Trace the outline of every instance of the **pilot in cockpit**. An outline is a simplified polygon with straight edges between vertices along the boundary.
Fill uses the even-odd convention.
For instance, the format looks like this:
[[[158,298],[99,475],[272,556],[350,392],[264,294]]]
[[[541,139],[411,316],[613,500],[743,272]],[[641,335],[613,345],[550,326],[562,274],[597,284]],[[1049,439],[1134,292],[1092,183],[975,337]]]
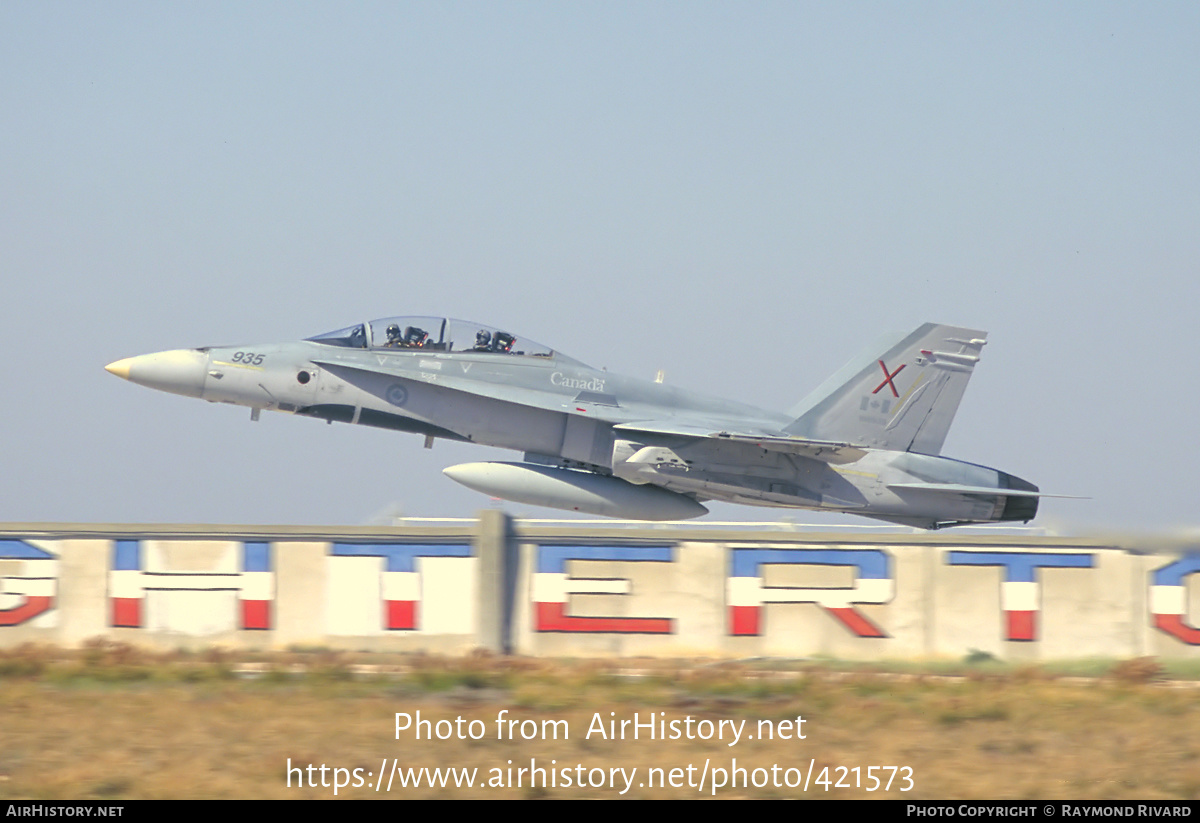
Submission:
[[[492,350],[503,353],[510,353],[515,342],[516,338],[512,335],[505,332],[497,332],[494,337],[492,346]]]
[[[491,333],[485,330],[479,330],[476,335],[476,340],[472,351],[479,352],[486,352],[491,350]]]
[[[403,340],[400,328],[397,324],[393,323],[388,326],[386,332],[386,338],[385,347],[403,347]]]
[[[423,348],[429,335],[425,330],[412,326],[408,326],[405,330],[402,346],[409,348]]]

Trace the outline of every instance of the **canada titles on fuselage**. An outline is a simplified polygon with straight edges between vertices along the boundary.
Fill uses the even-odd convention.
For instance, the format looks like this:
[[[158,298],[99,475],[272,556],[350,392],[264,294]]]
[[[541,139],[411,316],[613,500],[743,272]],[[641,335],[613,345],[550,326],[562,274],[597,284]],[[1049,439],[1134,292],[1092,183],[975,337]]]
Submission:
[[[552,385],[568,388],[583,389],[590,391],[604,392],[605,380],[600,378],[574,378],[565,376],[562,372],[553,372],[550,376],[550,381]]]

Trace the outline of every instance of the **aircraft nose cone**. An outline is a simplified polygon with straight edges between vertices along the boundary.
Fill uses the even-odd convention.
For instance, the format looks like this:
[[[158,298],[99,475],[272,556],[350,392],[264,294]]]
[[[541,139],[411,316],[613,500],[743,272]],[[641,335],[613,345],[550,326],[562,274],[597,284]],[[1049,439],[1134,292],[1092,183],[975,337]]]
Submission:
[[[208,359],[204,353],[194,349],[165,351],[128,358],[108,364],[105,369],[116,376],[147,387],[191,397],[202,397]]]
[[[104,367],[106,371],[124,379],[129,379],[130,369],[130,364],[133,358],[126,358],[109,364]]]

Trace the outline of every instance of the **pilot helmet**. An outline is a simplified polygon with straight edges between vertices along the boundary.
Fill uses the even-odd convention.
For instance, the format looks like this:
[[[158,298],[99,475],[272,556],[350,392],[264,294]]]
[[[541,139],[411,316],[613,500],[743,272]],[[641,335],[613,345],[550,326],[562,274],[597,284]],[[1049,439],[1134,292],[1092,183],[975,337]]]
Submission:
[[[387,327],[387,336],[389,340],[397,339],[400,335],[400,329],[398,324],[393,323]]]
[[[476,335],[476,346],[489,346],[491,339],[491,333],[485,330],[479,330]]]

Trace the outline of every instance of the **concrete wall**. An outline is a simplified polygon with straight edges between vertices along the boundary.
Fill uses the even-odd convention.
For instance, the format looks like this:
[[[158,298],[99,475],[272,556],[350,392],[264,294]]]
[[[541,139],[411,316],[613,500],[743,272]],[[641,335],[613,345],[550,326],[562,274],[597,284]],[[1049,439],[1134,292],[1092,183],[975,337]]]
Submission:
[[[717,531],[707,528],[533,527],[492,511],[456,527],[351,529],[23,524],[0,525],[0,647],[35,642],[74,646],[96,636],[161,648],[220,646],[252,648],[319,647],[457,653],[479,648],[533,655],[828,656],[847,659],[958,658],[977,650],[1010,660],[1055,660],[1086,657],[1191,657],[1200,654],[1200,549],[1189,545],[1143,545],[1138,539],[1104,542],[1077,539],[938,535],[820,535],[786,531]]]

